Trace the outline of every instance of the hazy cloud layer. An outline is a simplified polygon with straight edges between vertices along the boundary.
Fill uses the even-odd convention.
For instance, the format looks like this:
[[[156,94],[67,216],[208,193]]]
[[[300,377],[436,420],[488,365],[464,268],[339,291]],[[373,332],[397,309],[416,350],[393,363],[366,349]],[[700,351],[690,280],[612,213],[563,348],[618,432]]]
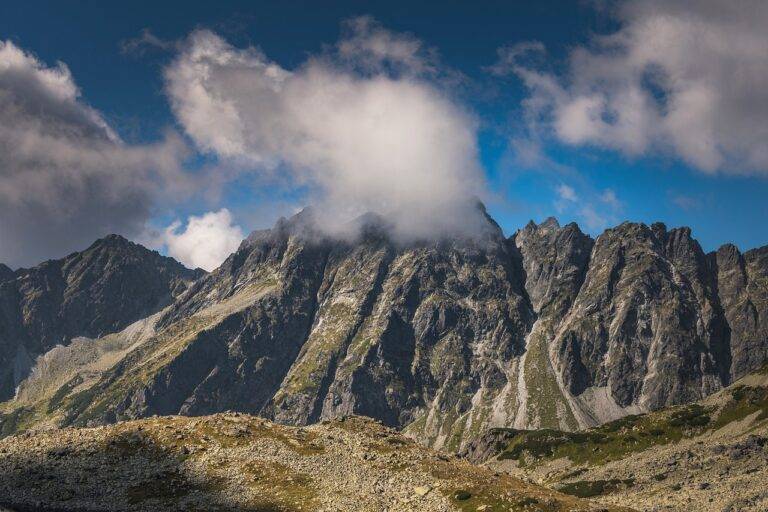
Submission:
[[[566,72],[560,76],[532,63],[530,57],[545,50],[540,43],[528,43],[501,50],[499,63],[492,70],[497,73],[514,72],[523,80],[531,94],[524,102],[529,128],[537,137],[545,132],[570,145],[588,145],[617,150],[633,157],[658,151],[675,155],[695,168],[705,171],[768,173],[768,2],[757,0],[726,2],[715,0],[651,0],[621,2],[614,13],[620,27],[615,33],[593,37],[590,45],[576,48],[571,52]]]
[[[553,205],[555,210],[560,214],[566,214],[575,216],[580,224],[590,233],[598,233],[618,221],[618,215],[624,206],[612,189],[606,189],[600,192],[584,188],[579,192],[573,187],[565,183],[561,183],[554,188],[555,198]]]
[[[195,268],[199,267],[209,271],[213,270],[231,254],[235,251],[244,237],[242,230],[234,222],[230,212],[225,208],[218,211],[209,212],[199,216],[190,216],[183,230],[181,222],[177,221],[169,226],[152,241],[150,245],[163,247],[167,248],[167,253],[190,268]]]
[[[473,229],[477,217],[468,213],[471,198],[483,194],[483,173],[478,163],[475,120],[447,93],[441,82],[442,73],[432,52],[415,38],[388,32],[366,17],[347,23],[347,35],[334,47],[309,59],[295,70],[288,70],[271,61],[256,48],[235,48],[212,31],[198,30],[190,35],[177,58],[165,70],[167,93],[180,124],[201,150],[216,155],[228,165],[261,173],[266,179],[287,180],[291,185],[309,188],[329,227],[346,223],[352,216],[372,210],[389,216],[402,236],[429,236],[459,229]]]
[[[139,35],[133,38],[126,39],[121,41],[119,46],[122,54],[127,55],[131,55],[139,57],[144,55],[149,50],[169,51],[177,49],[177,42],[165,40],[157,36],[149,28],[145,28],[140,31]]]
[[[46,258],[57,257],[87,246],[98,237],[115,231],[130,236],[140,232],[150,214],[154,193],[171,179],[176,189],[184,188],[184,180],[178,164],[186,151],[185,144],[176,136],[171,135],[154,145],[132,146],[123,143],[99,113],[81,100],[79,90],[68,68],[62,62],[50,67],[10,42],[0,42],[0,260],[13,266],[34,264]]]

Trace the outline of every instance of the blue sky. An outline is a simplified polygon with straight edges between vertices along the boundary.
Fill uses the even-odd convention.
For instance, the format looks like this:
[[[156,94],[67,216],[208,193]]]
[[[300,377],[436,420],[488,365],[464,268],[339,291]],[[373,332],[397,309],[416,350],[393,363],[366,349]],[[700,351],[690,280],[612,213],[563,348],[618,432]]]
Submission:
[[[451,98],[477,122],[476,135],[482,172],[487,182],[489,210],[509,235],[528,221],[555,216],[562,222],[576,221],[592,235],[622,221],[664,222],[669,226],[689,225],[706,251],[730,241],[745,249],[768,244],[768,169],[764,168],[758,141],[744,149],[758,155],[748,165],[734,157],[743,147],[729,139],[715,139],[723,148],[723,158],[710,157],[693,142],[675,141],[665,148],[664,139],[688,126],[675,121],[672,131],[660,131],[652,123],[636,133],[647,143],[635,145],[635,131],[625,137],[600,130],[594,122],[574,135],[573,129],[544,120],[554,112],[568,113],[582,93],[575,83],[598,84],[601,76],[579,76],[569,67],[574,50],[586,49],[593,64],[603,51],[595,48],[595,36],[626,33],[634,36],[650,14],[630,9],[620,13],[581,2],[399,2],[295,2],[91,2],[4,2],[0,9],[0,38],[35,56],[45,67],[64,62],[81,92],[80,101],[94,108],[126,144],[149,145],[161,140],[169,127],[188,139],[188,134],[170,104],[163,72],[179,53],[178,45],[197,29],[209,29],[235,48],[258,47],[269,60],[290,71],[339,41],[342,21],[369,14],[387,31],[417,40],[439,56],[441,75],[461,77],[451,86],[443,79],[439,88],[450,88]],[[227,208],[243,233],[271,225],[279,215],[288,213],[305,199],[305,188],[296,182],[281,187],[263,183],[247,172],[224,183],[219,195],[198,194],[173,202],[152,201],[147,207],[148,225],[161,229],[177,219],[183,227],[187,217]],[[490,71],[499,61],[499,49],[537,40],[545,49],[527,69],[557,83],[557,92],[540,96],[549,105],[542,111],[533,111],[525,102],[537,94],[518,71]],[[194,149],[184,163],[190,173],[216,162],[216,168],[227,165],[192,142]],[[621,93],[626,84],[617,82],[605,95],[608,108],[622,116]],[[125,52],[126,43],[139,37],[145,29],[166,47],[142,45]],[[749,133],[749,127],[717,111],[738,132]],[[515,143],[535,148],[535,156],[525,160]],[[708,23],[718,24],[717,14],[706,13]],[[24,265],[26,256],[17,252],[14,263]],[[31,251],[29,264],[46,251]],[[738,54],[729,61],[748,67]],[[693,128],[703,119],[696,116],[689,125]],[[662,76],[676,76],[674,66]],[[765,102],[764,96],[742,99]],[[768,124],[757,113],[755,123]]]

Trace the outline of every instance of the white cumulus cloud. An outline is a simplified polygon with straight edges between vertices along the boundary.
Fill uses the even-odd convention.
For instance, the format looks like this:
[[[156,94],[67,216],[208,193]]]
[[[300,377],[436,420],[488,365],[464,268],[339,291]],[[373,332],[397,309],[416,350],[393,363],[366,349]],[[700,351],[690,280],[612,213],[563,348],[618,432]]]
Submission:
[[[202,268],[208,271],[214,270],[233,252],[237,249],[244,236],[240,227],[234,224],[232,216],[228,209],[224,208],[220,210],[208,212],[200,216],[190,216],[187,220],[185,227],[179,220],[169,226],[154,240],[152,245],[165,247],[169,255],[191,268]]]
[[[388,216],[400,235],[422,237],[463,228],[473,229],[472,198],[484,195],[484,177],[478,161],[476,121],[443,86],[434,54],[414,37],[392,33],[365,17],[346,23],[347,34],[336,46],[307,59],[301,66],[289,70],[272,61],[255,47],[236,48],[210,30],[197,30],[189,36],[177,58],[165,69],[166,90],[179,123],[201,150],[215,155],[228,165],[257,172],[270,179],[283,179],[293,186],[311,189],[318,212],[331,224],[371,210]]]
[[[613,32],[593,37],[589,44],[572,49],[565,72],[559,74],[531,64],[527,56],[544,51],[540,43],[527,43],[502,50],[494,72],[515,72],[531,91],[524,104],[529,125],[538,136],[544,130],[568,145],[587,145],[616,150],[632,157],[654,153],[672,154],[700,171],[768,174],[768,2],[757,0],[730,2],[714,0],[630,0],[611,5],[619,28]]]

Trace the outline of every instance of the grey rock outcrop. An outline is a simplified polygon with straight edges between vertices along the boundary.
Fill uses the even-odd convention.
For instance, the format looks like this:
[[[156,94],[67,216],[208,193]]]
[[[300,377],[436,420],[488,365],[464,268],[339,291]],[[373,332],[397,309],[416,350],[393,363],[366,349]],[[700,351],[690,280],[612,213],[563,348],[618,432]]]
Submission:
[[[716,273],[718,291],[728,326],[728,344],[730,348],[730,374],[732,379],[738,379],[768,359],[768,274],[768,247],[752,250],[742,255],[734,245],[725,245],[709,257]]]
[[[570,308],[580,289],[586,274],[594,241],[573,223],[561,228],[556,219],[550,218],[538,225],[531,222],[513,237],[514,242],[521,252],[525,276],[525,288],[538,315],[558,318],[563,316]]]
[[[526,338],[526,350],[519,360],[517,385],[518,407],[513,425],[518,428],[553,426],[565,429],[578,428],[581,424],[568,397],[554,363],[551,341],[559,324],[571,308],[580,290],[588,268],[593,241],[573,223],[563,227],[552,217],[538,225],[531,222],[512,237],[512,241],[518,249],[522,257],[525,287],[536,315],[536,320]]]
[[[524,431],[506,428],[493,428],[484,432],[479,436],[469,441],[458,455],[465,458],[474,464],[481,464],[497,456],[506,449],[509,444]]]

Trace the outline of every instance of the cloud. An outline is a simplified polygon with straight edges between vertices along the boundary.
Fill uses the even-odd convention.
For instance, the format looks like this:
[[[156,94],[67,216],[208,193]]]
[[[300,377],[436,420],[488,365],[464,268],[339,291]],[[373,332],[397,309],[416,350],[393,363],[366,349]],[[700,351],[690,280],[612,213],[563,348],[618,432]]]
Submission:
[[[614,209],[620,209],[622,205],[621,201],[618,198],[615,192],[611,189],[605,189],[600,195],[600,200]]]
[[[569,186],[564,184],[560,184],[557,188],[557,193],[560,198],[566,201],[576,201],[578,198],[573,188]]]
[[[119,45],[121,53],[125,55],[129,55],[142,56],[150,50],[169,51],[179,48],[177,42],[163,39],[157,36],[148,28],[143,28],[137,37],[122,40]]]
[[[555,191],[557,198],[554,203],[555,208],[558,213],[563,213],[571,206],[570,203],[574,203],[579,199],[575,191],[571,186],[562,183],[555,188]]]
[[[161,191],[166,199],[173,195],[165,185],[172,182],[174,189],[182,189],[187,183],[178,163],[186,156],[187,149],[180,137],[171,133],[155,144],[135,146],[124,143],[100,113],[85,103],[67,66],[63,63],[47,66],[34,56],[11,43],[0,41],[0,220],[0,260],[13,266],[35,263],[46,258],[57,257],[88,245],[96,238],[112,232],[119,232],[129,236],[140,232],[151,212],[156,195]]]
[[[484,195],[484,176],[478,161],[476,120],[450,94],[442,79],[434,54],[415,38],[389,32],[368,18],[359,18],[345,24],[346,36],[323,53],[311,57],[291,71],[270,60],[257,48],[236,48],[211,31],[198,29],[189,36],[177,58],[165,69],[166,90],[178,122],[200,150],[214,155],[230,166],[258,173],[266,179],[286,181],[293,187],[307,188],[330,229],[358,214],[373,210],[388,216],[401,236],[420,237],[476,227],[472,198]]]
[[[590,204],[587,204],[579,209],[578,214],[581,220],[589,232],[601,231],[607,227],[609,220],[603,215],[597,212],[594,206]]]
[[[186,227],[181,231],[182,225],[178,220],[171,224],[149,244],[155,247],[165,248],[168,254],[189,267],[194,268],[200,267],[208,271],[214,270],[233,252],[237,249],[244,236],[240,227],[234,224],[232,216],[228,209],[224,208],[218,211],[212,211],[199,216],[190,216],[187,220]]]
[[[598,147],[619,151],[632,157],[657,153],[671,154],[703,172],[768,173],[768,67],[768,3],[761,0],[722,2],[718,0],[633,0],[620,3],[612,13],[620,27],[614,32],[593,37],[589,44],[572,49],[564,73],[549,72],[534,59],[545,50],[540,43],[529,43],[503,49],[493,70],[496,74],[513,72],[520,77],[530,92],[524,103],[525,117],[531,130],[538,135],[544,132],[569,145]]]
[[[701,199],[696,197],[684,194],[680,194],[670,193],[670,200],[674,205],[683,210],[688,211],[699,209],[702,205]]]
[[[340,59],[370,72],[379,73],[386,71],[388,67],[397,71],[412,75],[417,74],[436,74],[440,71],[435,50],[425,47],[422,41],[409,34],[397,34],[383,28],[371,16],[361,16],[346,21],[343,25],[348,35],[337,43],[337,48]]]
[[[573,216],[591,233],[599,232],[618,220],[617,216],[623,208],[623,204],[613,190],[607,189],[599,192],[583,186],[579,192],[572,186],[561,182],[554,189],[555,197],[554,206],[559,214]]]

